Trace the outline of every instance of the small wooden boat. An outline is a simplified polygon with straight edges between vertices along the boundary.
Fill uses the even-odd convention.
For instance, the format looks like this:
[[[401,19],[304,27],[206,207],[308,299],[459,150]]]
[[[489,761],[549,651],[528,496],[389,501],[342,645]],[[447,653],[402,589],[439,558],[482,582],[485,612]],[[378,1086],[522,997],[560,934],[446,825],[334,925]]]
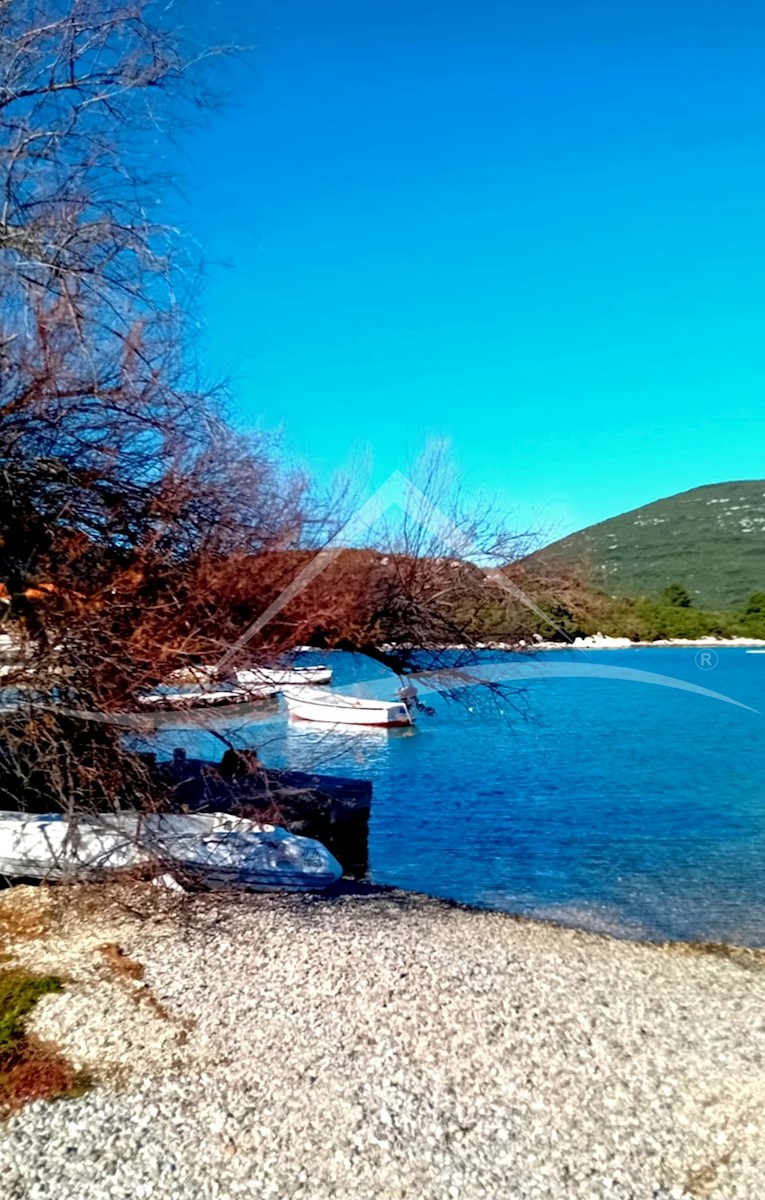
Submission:
[[[219,676],[214,666],[201,664],[180,668],[169,675],[168,682],[173,685],[194,684],[200,686],[217,682],[224,688],[235,684],[246,686],[272,685],[278,687],[290,685],[322,685],[331,683],[333,673],[330,667],[323,665],[304,667],[275,667],[257,666],[232,672],[224,672]]]
[[[138,697],[138,702],[144,710],[153,711],[183,710],[215,707],[239,704],[247,704],[266,701],[277,696],[279,689],[271,685],[262,684],[258,686],[211,689],[196,688],[192,691],[180,692],[154,692]]]
[[[215,889],[232,887],[258,891],[305,891],[329,887],[339,879],[343,870],[332,854],[319,841],[290,833],[283,828],[218,813],[186,815],[175,814],[103,813],[71,821],[62,814],[35,815],[0,811],[0,876],[54,879],[79,876],[102,878],[116,871],[149,870],[153,873],[166,872],[183,883]]]
[[[413,725],[413,718],[407,705],[401,701],[390,702],[350,696],[329,692],[318,693],[310,688],[288,688],[283,692],[290,716],[296,719],[336,725],[391,727]]]
[[[289,667],[279,668],[257,667],[247,670],[237,670],[234,675],[238,683],[245,685],[264,683],[269,683],[279,687],[297,685],[322,685],[331,683],[333,673],[331,668],[324,665],[318,665],[307,667]]]

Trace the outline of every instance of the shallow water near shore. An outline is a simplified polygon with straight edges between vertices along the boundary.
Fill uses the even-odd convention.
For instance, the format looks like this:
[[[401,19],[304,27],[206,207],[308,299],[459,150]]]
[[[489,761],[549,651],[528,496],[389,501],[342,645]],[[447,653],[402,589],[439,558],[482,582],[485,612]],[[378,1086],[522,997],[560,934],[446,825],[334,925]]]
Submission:
[[[463,690],[459,701],[427,695],[436,715],[420,715],[416,730],[340,731],[287,721],[284,711],[235,727],[238,742],[258,747],[266,764],[367,778],[375,785],[370,838],[370,874],[376,882],[625,937],[718,941],[765,947],[765,655],[747,655],[743,648],[716,648],[712,661],[695,648],[638,648],[616,651],[545,652],[530,659],[490,651],[479,656],[480,665],[522,663],[524,672],[515,701],[500,700],[475,687]],[[395,677],[358,656],[335,653],[321,656],[335,668],[334,686],[388,698],[398,685]],[[194,754],[219,758],[221,742],[207,731],[173,731],[162,738],[166,748],[183,743]],[[745,708],[687,690],[617,677],[623,667],[723,694]],[[550,669],[575,670],[573,675],[551,676]]]

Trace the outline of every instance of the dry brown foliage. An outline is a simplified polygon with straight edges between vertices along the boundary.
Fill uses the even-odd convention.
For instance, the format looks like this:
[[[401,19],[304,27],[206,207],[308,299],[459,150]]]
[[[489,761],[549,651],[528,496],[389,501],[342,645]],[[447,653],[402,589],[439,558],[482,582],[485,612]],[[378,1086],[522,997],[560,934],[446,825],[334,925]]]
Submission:
[[[16,706],[0,714],[0,805],[69,813],[155,804],[158,800],[145,765],[124,753],[114,715],[136,710],[137,697],[182,665],[226,659],[227,667],[270,662],[304,642],[362,650],[404,671],[417,650],[437,655],[442,644],[479,640],[479,616],[489,599],[520,631],[525,611],[496,570],[524,549],[486,505],[464,506],[437,450],[416,466],[405,512],[374,533],[377,550],[359,551],[347,523],[353,507],[347,493],[319,499],[302,474],[284,466],[271,439],[238,433],[226,422],[222,395],[204,386],[193,366],[193,275],[189,259],[172,225],[149,216],[168,192],[157,144],[196,109],[209,104],[219,51],[185,45],[163,7],[149,1],[5,0],[0,5],[0,421],[0,602],[15,640],[15,662],[5,682],[18,689]]]

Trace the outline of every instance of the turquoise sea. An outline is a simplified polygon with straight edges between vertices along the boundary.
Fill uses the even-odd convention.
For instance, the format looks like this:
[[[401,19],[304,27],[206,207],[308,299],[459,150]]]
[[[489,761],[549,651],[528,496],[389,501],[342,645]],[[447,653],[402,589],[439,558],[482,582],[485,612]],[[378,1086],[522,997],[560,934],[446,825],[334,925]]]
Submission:
[[[631,937],[706,940],[765,946],[765,655],[753,655],[740,648],[718,648],[705,660],[697,649],[640,647],[617,651],[555,651],[524,658],[492,651],[479,655],[480,670],[489,676],[522,668],[510,700],[477,687],[462,688],[454,699],[422,694],[436,715],[420,717],[415,730],[328,731],[305,723],[289,722],[283,710],[229,730],[240,743],[257,746],[265,763],[373,779],[374,791],[370,841],[371,877],[376,881],[469,903]],[[392,699],[396,677],[356,656],[335,653],[321,657],[335,668],[334,687]],[[208,731],[165,732],[164,747],[182,744],[195,753],[218,758],[221,744]],[[706,689],[728,698],[719,699],[692,689]]]

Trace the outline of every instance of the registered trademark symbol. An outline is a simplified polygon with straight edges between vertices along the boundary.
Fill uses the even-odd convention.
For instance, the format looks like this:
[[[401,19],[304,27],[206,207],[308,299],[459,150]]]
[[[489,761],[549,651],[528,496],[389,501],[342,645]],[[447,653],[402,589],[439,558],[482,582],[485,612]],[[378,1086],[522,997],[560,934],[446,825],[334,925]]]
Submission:
[[[695,656],[695,662],[697,667],[702,670],[709,670],[713,669],[718,665],[719,657],[717,653],[713,650],[698,650]]]

